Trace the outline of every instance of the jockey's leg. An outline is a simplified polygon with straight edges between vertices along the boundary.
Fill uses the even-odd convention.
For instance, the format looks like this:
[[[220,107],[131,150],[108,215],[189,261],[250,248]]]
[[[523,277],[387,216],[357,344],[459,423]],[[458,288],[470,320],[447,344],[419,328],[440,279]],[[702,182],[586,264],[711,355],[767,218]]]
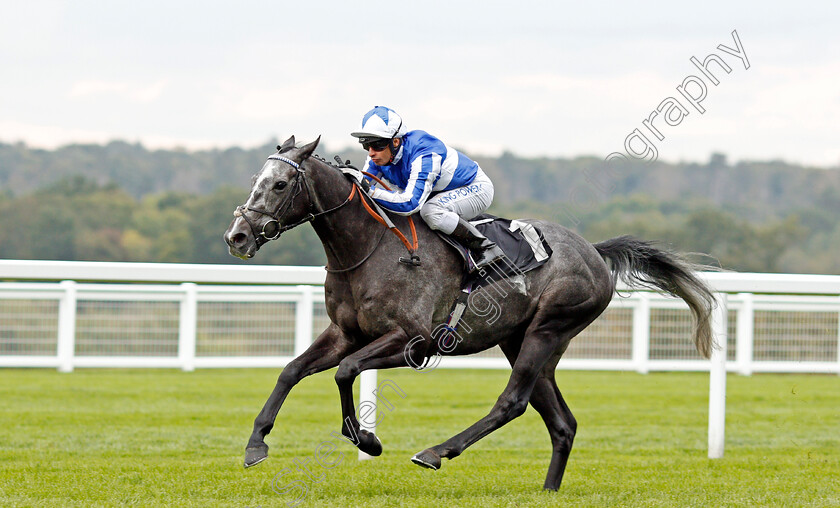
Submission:
[[[479,270],[501,259],[504,255],[500,248],[492,241],[487,238],[481,233],[470,223],[462,218],[459,218],[458,225],[450,235],[460,241],[472,251],[475,264],[474,270]]]
[[[421,209],[420,213],[425,222],[433,229],[438,230],[455,238],[472,251],[475,263],[475,269],[480,269],[500,259],[503,255],[502,251],[490,240],[483,235],[471,224],[466,221],[486,211],[492,201],[494,191],[493,184],[481,169],[472,183],[466,186],[437,194],[428,200]]]

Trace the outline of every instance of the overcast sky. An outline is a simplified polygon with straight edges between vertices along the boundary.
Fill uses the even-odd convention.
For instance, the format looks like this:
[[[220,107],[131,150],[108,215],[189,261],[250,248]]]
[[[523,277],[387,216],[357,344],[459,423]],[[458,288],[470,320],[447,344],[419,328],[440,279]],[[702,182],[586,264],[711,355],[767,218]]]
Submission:
[[[783,158],[795,162],[836,167],[840,162],[840,2],[664,2],[454,1],[385,2],[309,1],[192,2],[75,0],[67,2],[0,0],[0,140],[50,148],[72,142],[105,142],[117,138],[154,148],[254,146],[293,134],[302,142],[319,136],[333,150],[347,145],[363,114],[374,105],[387,105],[401,114],[409,128],[423,129],[470,153],[495,155],[507,150],[523,156],[604,156],[613,152],[626,153],[625,140],[636,128],[649,138],[660,159],[706,161],[712,151],[725,152],[731,160]],[[719,85],[708,83],[702,114],[676,90],[686,77],[703,75],[689,60],[692,55],[702,61],[713,52],[732,68],[730,74],[710,63]],[[652,121],[665,139],[659,140],[642,123],[668,96],[679,100],[688,112],[675,127],[664,124],[661,115]],[[737,48],[732,31],[736,30],[749,64],[717,47]],[[699,85],[689,85],[686,91],[700,94]]]

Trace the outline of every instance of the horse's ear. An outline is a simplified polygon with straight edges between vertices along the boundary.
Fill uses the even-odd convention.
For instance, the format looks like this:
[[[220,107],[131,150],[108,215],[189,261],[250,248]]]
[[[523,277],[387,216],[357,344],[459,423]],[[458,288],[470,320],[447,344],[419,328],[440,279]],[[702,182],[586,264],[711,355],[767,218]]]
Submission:
[[[278,145],[277,148],[278,152],[281,153],[289,150],[295,147],[295,138],[293,134],[290,138],[285,141],[282,145]]]
[[[308,144],[301,147],[299,153],[297,154],[301,157],[301,161],[306,159],[311,156],[318,144],[320,140],[320,135],[316,140]]]

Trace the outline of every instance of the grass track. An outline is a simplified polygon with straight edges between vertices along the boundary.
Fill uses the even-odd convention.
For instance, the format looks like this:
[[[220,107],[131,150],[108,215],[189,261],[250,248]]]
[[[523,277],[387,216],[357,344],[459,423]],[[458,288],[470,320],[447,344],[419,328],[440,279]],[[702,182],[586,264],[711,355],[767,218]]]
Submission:
[[[486,414],[507,381],[508,371],[436,371],[424,374],[406,370],[380,372],[379,380],[391,379],[407,393],[405,399],[389,395],[394,411],[382,410],[378,433],[386,449],[381,457],[360,463],[351,445],[340,442],[341,462],[325,470],[313,459],[320,442],[330,441],[340,422],[337,393],[331,372],[306,379],[292,391],[267,442],[271,447],[268,461],[243,471],[242,457],[252,421],[273,386],[277,370],[206,370],[189,373],[167,370],[81,370],[69,375],[47,370],[0,370],[0,506],[200,506],[263,507],[288,506],[306,483],[302,506],[356,507],[425,506],[840,506],[840,379],[836,376],[780,375],[728,376],[726,457],[714,461],[706,459],[708,374],[692,373],[557,372],[558,383],[580,425],[563,485],[557,494],[541,491],[550,451],[547,431],[533,409],[433,472],[413,466],[408,459],[416,452],[445,440]],[[307,460],[319,483],[314,483],[294,465]],[[274,481],[276,490],[291,486],[285,495],[272,489],[272,478],[287,467],[290,472]]]

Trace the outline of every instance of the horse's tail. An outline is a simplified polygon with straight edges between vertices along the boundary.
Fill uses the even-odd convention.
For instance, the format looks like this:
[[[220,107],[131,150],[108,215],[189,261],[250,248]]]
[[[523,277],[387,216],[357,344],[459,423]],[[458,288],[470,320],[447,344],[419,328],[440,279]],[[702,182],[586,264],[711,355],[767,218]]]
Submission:
[[[666,292],[672,295],[683,299],[688,305],[694,318],[694,341],[698,351],[706,358],[710,357],[712,345],[711,315],[715,300],[712,291],[693,273],[700,267],[682,259],[677,254],[656,248],[650,243],[628,236],[620,236],[594,245],[601,256],[607,261],[613,276],[613,283],[620,279],[630,286],[645,287]]]

